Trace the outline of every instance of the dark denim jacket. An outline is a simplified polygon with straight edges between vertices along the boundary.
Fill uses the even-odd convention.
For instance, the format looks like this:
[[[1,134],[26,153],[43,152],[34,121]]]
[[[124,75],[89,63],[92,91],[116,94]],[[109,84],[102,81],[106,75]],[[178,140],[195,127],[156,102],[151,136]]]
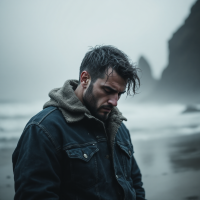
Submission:
[[[75,200],[127,200],[144,200],[144,190],[142,187],[141,174],[133,155],[133,147],[131,143],[130,136],[123,122],[117,132],[114,144],[110,144],[105,132],[103,125],[96,122],[92,119],[86,118],[76,123],[68,124],[65,120],[59,109],[55,107],[46,108],[31,119],[26,126],[15,150],[13,154],[13,164],[15,184],[15,199],[25,199],[54,200],[58,199]],[[114,145],[114,151],[111,151],[110,145]]]

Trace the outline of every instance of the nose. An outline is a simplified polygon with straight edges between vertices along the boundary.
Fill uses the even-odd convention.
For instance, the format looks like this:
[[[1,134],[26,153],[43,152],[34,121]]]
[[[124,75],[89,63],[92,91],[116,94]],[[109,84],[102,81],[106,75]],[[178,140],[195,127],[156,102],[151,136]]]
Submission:
[[[115,107],[117,106],[118,98],[119,100],[118,95],[113,95],[109,98],[108,103]]]

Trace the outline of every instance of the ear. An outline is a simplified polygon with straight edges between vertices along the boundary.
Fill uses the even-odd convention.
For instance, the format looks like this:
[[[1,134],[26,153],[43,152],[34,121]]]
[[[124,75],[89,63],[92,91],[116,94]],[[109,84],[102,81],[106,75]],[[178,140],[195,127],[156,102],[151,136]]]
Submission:
[[[80,82],[82,86],[82,87],[87,88],[88,84],[89,85],[91,78],[88,72],[87,71],[83,71],[80,76]]]

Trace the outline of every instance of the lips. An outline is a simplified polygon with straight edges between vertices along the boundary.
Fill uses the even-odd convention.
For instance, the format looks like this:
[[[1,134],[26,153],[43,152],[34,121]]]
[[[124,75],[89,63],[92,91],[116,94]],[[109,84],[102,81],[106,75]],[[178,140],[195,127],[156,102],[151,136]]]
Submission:
[[[112,107],[110,106],[102,106],[101,109],[107,112],[110,112],[112,109]]]
[[[112,109],[102,108],[104,110],[108,112],[112,111],[110,110]]]

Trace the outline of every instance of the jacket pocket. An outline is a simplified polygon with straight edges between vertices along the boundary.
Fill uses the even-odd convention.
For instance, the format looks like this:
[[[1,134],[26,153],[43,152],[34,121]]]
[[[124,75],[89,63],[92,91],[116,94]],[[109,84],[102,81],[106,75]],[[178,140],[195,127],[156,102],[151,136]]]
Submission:
[[[97,160],[95,155],[99,150],[96,145],[88,145],[90,146],[78,147],[66,150],[66,152],[69,158],[70,162],[70,171],[73,183],[77,184],[75,185],[80,185],[85,188],[93,186],[96,183],[97,179],[98,172],[97,165]]]
[[[134,153],[132,144],[125,143],[118,141],[117,142],[117,146],[119,147],[121,156],[122,157],[123,167],[123,171],[125,176],[127,180],[130,179],[131,175],[132,161],[133,153]]]

